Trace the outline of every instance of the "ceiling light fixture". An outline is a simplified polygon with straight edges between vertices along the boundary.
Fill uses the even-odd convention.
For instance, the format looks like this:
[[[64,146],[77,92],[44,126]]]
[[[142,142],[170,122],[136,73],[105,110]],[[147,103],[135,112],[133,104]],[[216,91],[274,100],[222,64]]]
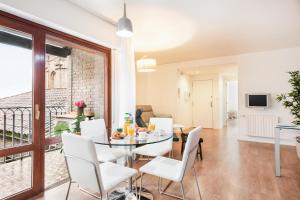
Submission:
[[[127,19],[126,12],[126,4],[124,1],[124,6],[123,17],[118,20],[117,29],[117,30],[116,34],[121,37],[129,37],[133,36],[133,32],[132,23],[130,19],[128,17]]]
[[[136,61],[137,69],[138,72],[151,72],[156,71],[157,64],[156,59],[150,58],[142,58]]]

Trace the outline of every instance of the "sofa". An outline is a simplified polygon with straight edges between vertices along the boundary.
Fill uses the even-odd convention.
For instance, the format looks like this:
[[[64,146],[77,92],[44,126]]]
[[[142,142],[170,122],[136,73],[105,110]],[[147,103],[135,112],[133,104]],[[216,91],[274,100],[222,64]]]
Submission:
[[[148,125],[149,123],[150,118],[156,117],[167,118],[172,118],[172,115],[170,114],[164,114],[154,113],[153,109],[151,105],[137,105],[136,108],[136,120],[137,124],[144,127]],[[138,124],[140,121],[141,123],[142,124]]]

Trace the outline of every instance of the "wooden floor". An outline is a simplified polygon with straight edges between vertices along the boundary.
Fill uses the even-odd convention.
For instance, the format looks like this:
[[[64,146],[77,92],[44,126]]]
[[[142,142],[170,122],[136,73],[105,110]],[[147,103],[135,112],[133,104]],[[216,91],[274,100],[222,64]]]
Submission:
[[[197,161],[196,166],[199,181],[203,199],[208,200],[277,200],[300,200],[300,160],[296,157],[295,147],[285,146],[282,147],[282,177],[278,178],[275,177],[274,156],[274,145],[249,142],[237,141],[236,136],[237,130],[234,126],[229,128],[220,130],[204,130],[202,136],[204,140],[203,149],[204,158],[203,161]],[[47,191],[43,195],[33,198],[37,200],[50,199],[60,200],[64,199],[67,189],[67,183]],[[198,199],[196,185],[192,176],[188,174],[184,181],[185,190],[187,199],[192,200]],[[157,178],[145,175],[144,186],[152,192],[157,200],[167,200],[172,198],[164,196],[160,196],[157,191]],[[82,192],[74,185],[72,188],[69,199],[76,200],[89,200],[94,198]],[[179,195],[180,187],[176,184],[172,184],[168,191]],[[180,159],[180,141],[175,146],[175,157]],[[144,161],[139,161],[136,166],[142,165]]]

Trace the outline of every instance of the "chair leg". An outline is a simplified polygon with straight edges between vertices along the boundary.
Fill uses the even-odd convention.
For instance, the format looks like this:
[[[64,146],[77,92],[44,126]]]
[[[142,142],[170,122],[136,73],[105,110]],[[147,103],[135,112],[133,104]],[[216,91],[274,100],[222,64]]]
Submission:
[[[184,191],[183,182],[182,181],[180,182],[182,194],[182,195],[183,198],[181,199],[185,200],[185,195]]]
[[[139,196],[139,200],[141,199],[141,194],[143,186],[142,187],[143,173],[141,173],[140,181],[140,185]]]
[[[161,177],[158,177],[158,191],[161,195],[163,193],[161,187],[162,187],[161,184],[162,186],[162,181]]]
[[[166,191],[168,188],[172,183],[172,181],[169,182],[165,187],[166,188],[163,188],[162,183],[162,179],[163,178],[159,177],[158,182],[158,188],[159,194],[164,195],[178,199],[185,200],[185,196],[184,194],[182,182],[180,182],[181,186],[181,190],[182,190],[183,197],[177,196],[166,192]]]
[[[138,195],[138,190],[137,181],[137,177],[135,175],[135,190],[136,198]]]
[[[202,153],[202,148],[201,143],[199,143],[199,147],[200,155],[200,159],[203,160]]]
[[[128,156],[125,156],[125,166],[128,167],[128,162],[129,164],[128,160]]]
[[[169,153],[169,158],[173,158],[174,154],[173,156],[173,148]]]
[[[106,193],[106,199],[109,200],[109,195],[110,194]]]
[[[197,175],[196,172],[195,167],[193,167],[194,177],[196,182],[199,195],[200,199],[201,200],[202,200],[200,189],[199,184],[197,179]]]
[[[72,182],[72,180],[70,180],[68,187],[67,193],[66,196],[66,200],[67,200],[69,195],[70,189]]]

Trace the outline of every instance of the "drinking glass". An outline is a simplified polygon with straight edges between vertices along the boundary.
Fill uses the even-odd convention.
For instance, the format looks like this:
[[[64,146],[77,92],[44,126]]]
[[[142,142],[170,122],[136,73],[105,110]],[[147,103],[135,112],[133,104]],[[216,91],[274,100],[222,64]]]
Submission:
[[[129,126],[128,125],[127,130],[128,134],[130,137],[134,136],[134,128]]]
[[[154,132],[155,130],[155,124],[149,124],[148,128],[150,132]]]

